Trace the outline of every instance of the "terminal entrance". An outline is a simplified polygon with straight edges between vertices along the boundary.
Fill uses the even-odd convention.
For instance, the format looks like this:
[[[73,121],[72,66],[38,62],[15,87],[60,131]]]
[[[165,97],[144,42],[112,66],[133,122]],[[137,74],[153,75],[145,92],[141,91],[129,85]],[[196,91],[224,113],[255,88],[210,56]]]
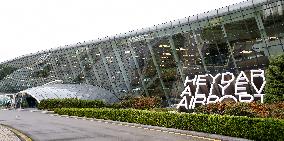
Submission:
[[[35,108],[37,104],[37,103],[36,99],[30,96],[26,97],[26,99],[27,105],[25,105],[29,108]]]
[[[36,108],[36,107],[38,103],[36,99],[30,95],[25,93],[23,94],[18,94],[16,97],[15,109],[16,108]]]

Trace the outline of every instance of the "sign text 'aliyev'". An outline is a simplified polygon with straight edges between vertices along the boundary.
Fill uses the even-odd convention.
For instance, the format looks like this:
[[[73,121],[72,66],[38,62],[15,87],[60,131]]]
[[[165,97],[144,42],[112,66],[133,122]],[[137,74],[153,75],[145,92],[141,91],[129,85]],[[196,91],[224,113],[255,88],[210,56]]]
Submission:
[[[177,109],[183,107],[186,109],[194,109],[197,104],[201,104],[205,105],[211,103],[221,102],[225,99],[232,99],[236,102],[251,102],[255,100],[255,98],[260,98],[262,104],[263,102],[263,98],[264,94],[262,92],[264,87],[266,83],[264,74],[264,70],[250,70],[250,80],[242,70],[239,75],[235,78],[234,74],[229,72],[223,73],[222,74],[218,73],[217,75],[213,76],[210,74],[200,75],[196,75],[192,80],[187,77],[184,83],[185,88],[181,95],[182,99],[178,105],[177,104]],[[234,89],[234,93],[225,93],[225,90],[231,85],[234,80],[235,82]],[[213,94],[214,86],[214,85],[218,85],[217,89],[221,89],[221,97],[217,96],[218,95]],[[209,92],[207,95],[201,91],[201,87],[207,86],[209,83],[210,87]],[[252,86],[255,92],[249,95],[247,88],[248,85]],[[256,85],[254,80],[262,78],[262,83],[258,88]],[[195,87],[195,92],[193,92],[189,84]],[[220,84],[217,84],[217,79],[220,79],[221,76]],[[191,97],[189,101],[188,101],[187,97]],[[208,83],[209,78],[211,81]]]

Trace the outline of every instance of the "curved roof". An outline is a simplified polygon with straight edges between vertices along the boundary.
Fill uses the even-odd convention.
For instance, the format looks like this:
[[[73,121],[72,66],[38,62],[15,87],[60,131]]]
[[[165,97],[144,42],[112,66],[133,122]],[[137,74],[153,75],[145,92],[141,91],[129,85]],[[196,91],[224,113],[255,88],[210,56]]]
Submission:
[[[22,94],[27,94],[31,96],[37,100],[37,102],[39,102],[44,99],[48,99],[59,98],[59,99],[66,98],[76,98],[88,100],[92,100],[99,99],[109,103],[117,102],[118,98],[111,92],[103,88],[95,86],[83,84],[48,84],[50,85],[46,85],[30,88],[19,92],[19,94],[24,93]]]
[[[49,53],[51,52],[60,50],[65,49],[75,48],[91,44],[98,44],[104,42],[110,42],[118,39],[135,37],[141,35],[147,34],[154,31],[163,29],[170,28],[177,26],[194,22],[203,20],[207,18],[211,18],[220,16],[237,10],[246,9],[260,5],[276,1],[281,1],[279,0],[244,0],[244,1],[224,7],[212,10],[202,13],[171,21],[152,26],[153,27],[148,27],[140,29],[138,29],[126,32],[127,33],[122,33],[93,40],[80,42],[73,44],[58,47],[45,50],[39,51],[35,53],[32,53],[20,56],[10,60],[5,61],[0,63],[6,63],[22,58],[40,54],[45,53]]]
[[[0,95],[0,106],[4,106],[6,103],[10,102],[11,104],[12,99],[10,97],[2,95]]]

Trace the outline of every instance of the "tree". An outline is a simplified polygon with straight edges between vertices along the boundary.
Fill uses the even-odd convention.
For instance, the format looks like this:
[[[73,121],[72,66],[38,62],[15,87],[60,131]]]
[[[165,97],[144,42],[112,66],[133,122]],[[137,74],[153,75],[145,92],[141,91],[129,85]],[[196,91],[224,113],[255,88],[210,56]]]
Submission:
[[[271,103],[272,102],[283,101],[284,99],[284,54],[282,55],[281,55],[271,59],[268,67],[266,71],[266,75],[267,83],[265,87],[265,102]]]

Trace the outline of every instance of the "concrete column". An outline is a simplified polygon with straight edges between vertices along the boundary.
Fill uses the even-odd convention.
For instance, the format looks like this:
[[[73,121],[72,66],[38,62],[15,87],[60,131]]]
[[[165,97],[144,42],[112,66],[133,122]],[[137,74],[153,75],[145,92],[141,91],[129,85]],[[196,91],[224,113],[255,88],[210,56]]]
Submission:
[[[77,50],[76,53],[76,57],[79,63],[81,69],[81,73],[82,71],[85,79],[86,84],[89,84],[89,81],[86,74],[84,65],[83,64],[81,60],[81,57],[80,50]]]
[[[195,42],[197,46],[198,51],[201,58],[201,59],[205,72],[208,72],[207,66],[206,66],[204,58],[201,50],[203,46],[203,43],[198,41],[197,36],[194,30],[192,30],[192,31],[194,38]]]
[[[167,100],[168,105],[172,105],[171,104],[168,93],[166,90],[165,84],[164,83],[162,79],[161,71],[156,60],[154,51],[153,50],[152,46],[147,40],[148,44],[147,42],[148,45],[147,45],[150,51],[153,63],[154,63],[156,69],[160,82],[161,85],[164,93]]]
[[[259,29],[263,44],[265,44],[264,51],[264,52],[266,56],[270,56],[270,52],[269,51],[268,46],[267,44],[269,43],[267,34],[266,34],[265,30],[261,16],[259,12],[256,12],[255,14],[255,18],[258,28]]]
[[[276,4],[276,7],[275,8],[276,8],[276,11],[273,12],[273,8],[270,7],[269,6],[266,6],[266,9],[268,11],[268,15],[273,14],[273,13],[276,14],[278,16],[277,13],[279,14],[279,16],[283,15],[283,10],[282,9],[281,1],[278,1],[277,4],[275,3]],[[282,51],[284,51],[284,46],[283,46],[283,43],[282,40],[280,38],[278,38],[279,43],[281,45]],[[274,22],[273,24],[275,24],[275,19],[274,16],[272,16],[273,22]],[[277,13],[274,13],[275,12],[277,11]],[[272,27],[275,28],[275,26]],[[271,5],[270,5],[271,6]],[[279,36],[279,35],[278,36]],[[274,48],[274,47],[273,48]],[[274,55],[274,54],[273,55]]]
[[[229,47],[230,55],[232,58],[234,65],[235,69],[236,67],[237,75],[239,72],[238,68],[236,62],[236,61],[234,57],[233,50],[234,50],[230,44],[228,40],[228,38],[226,30],[224,24],[223,26],[223,23],[221,27],[224,35],[224,37],[226,40],[227,46]]]
[[[146,96],[149,96],[148,89],[147,91],[146,85],[144,81],[144,77],[141,72],[140,69],[139,65],[135,56],[136,56],[136,55],[132,46],[130,45],[132,44],[128,44],[128,45],[130,49],[131,54],[134,61],[134,63],[136,67],[139,77],[140,80],[142,84],[144,91],[146,94]]]
[[[86,48],[87,55],[90,62],[92,66],[92,69],[95,76],[97,82],[99,86],[102,86],[102,83],[100,79],[98,73],[98,71],[95,67],[95,63],[94,65],[93,59],[89,52],[89,48]]]
[[[66,57],[68,62],[73,76],[73,80],[76,79],[77,75],[76,77],[76,73],[74,69],[73,63],[72,63],[70,58],[68,54],[66,54]]]
[[[65,75],[64,68],[62,65],[63,64],[60,64],[61,72],[63,73],[63,77],[65,80],[66,81],[68,81],[70,79]],[[58,54],[54,55],[59,59],[59,58]],[[64,80],[63,80],[63,81],[64,81]]]
[[[171,36],[170,38],[169,36],[169,40],[168,38],[172,52],[173,55],[178,68],[178,72],[179,71],[182,82],[186,81],[185,80],[185,79],[184,75],[183,70],[180,59],[179,58],[177,53],[176,48],[174,44],[173,36]]]
[[[122,73],[123,78],[125,82],[125,84],[127,87],[128,91],[131,91],[131,88],[129,78],[128,80],[127,74],[124,67],[124,63],[123,63],[119,53],[119,49],[118,49],[116,44],[111,44],[111,46],[113,49],[113,51],[115,55],[116,59],[118,63],[118,67],[119,65],[120,70]]]
[[[283,4],[282,6],[281,1],[278,1],[277,4],[278,5],[277,8],[279,9],[277,9],[280,16],[284,15],[283,14]]]
[[[53,53],[52,56],[50,58],[51,63],[53,68],[54,74],[56,79],[60,79],[58,75],[59,73],[58,68],[54,59],[56,58],[54,58],[55,56]]]
[[[109,79],[109,81],[113,90],[115,93],[116,94],[118,94],[118,92],[114,83],[113,82],[111,74],[107,63],[103,52],[101,48],[101,46],[98,47],[101,57],[101,58],[103,62],[107,75]]]

